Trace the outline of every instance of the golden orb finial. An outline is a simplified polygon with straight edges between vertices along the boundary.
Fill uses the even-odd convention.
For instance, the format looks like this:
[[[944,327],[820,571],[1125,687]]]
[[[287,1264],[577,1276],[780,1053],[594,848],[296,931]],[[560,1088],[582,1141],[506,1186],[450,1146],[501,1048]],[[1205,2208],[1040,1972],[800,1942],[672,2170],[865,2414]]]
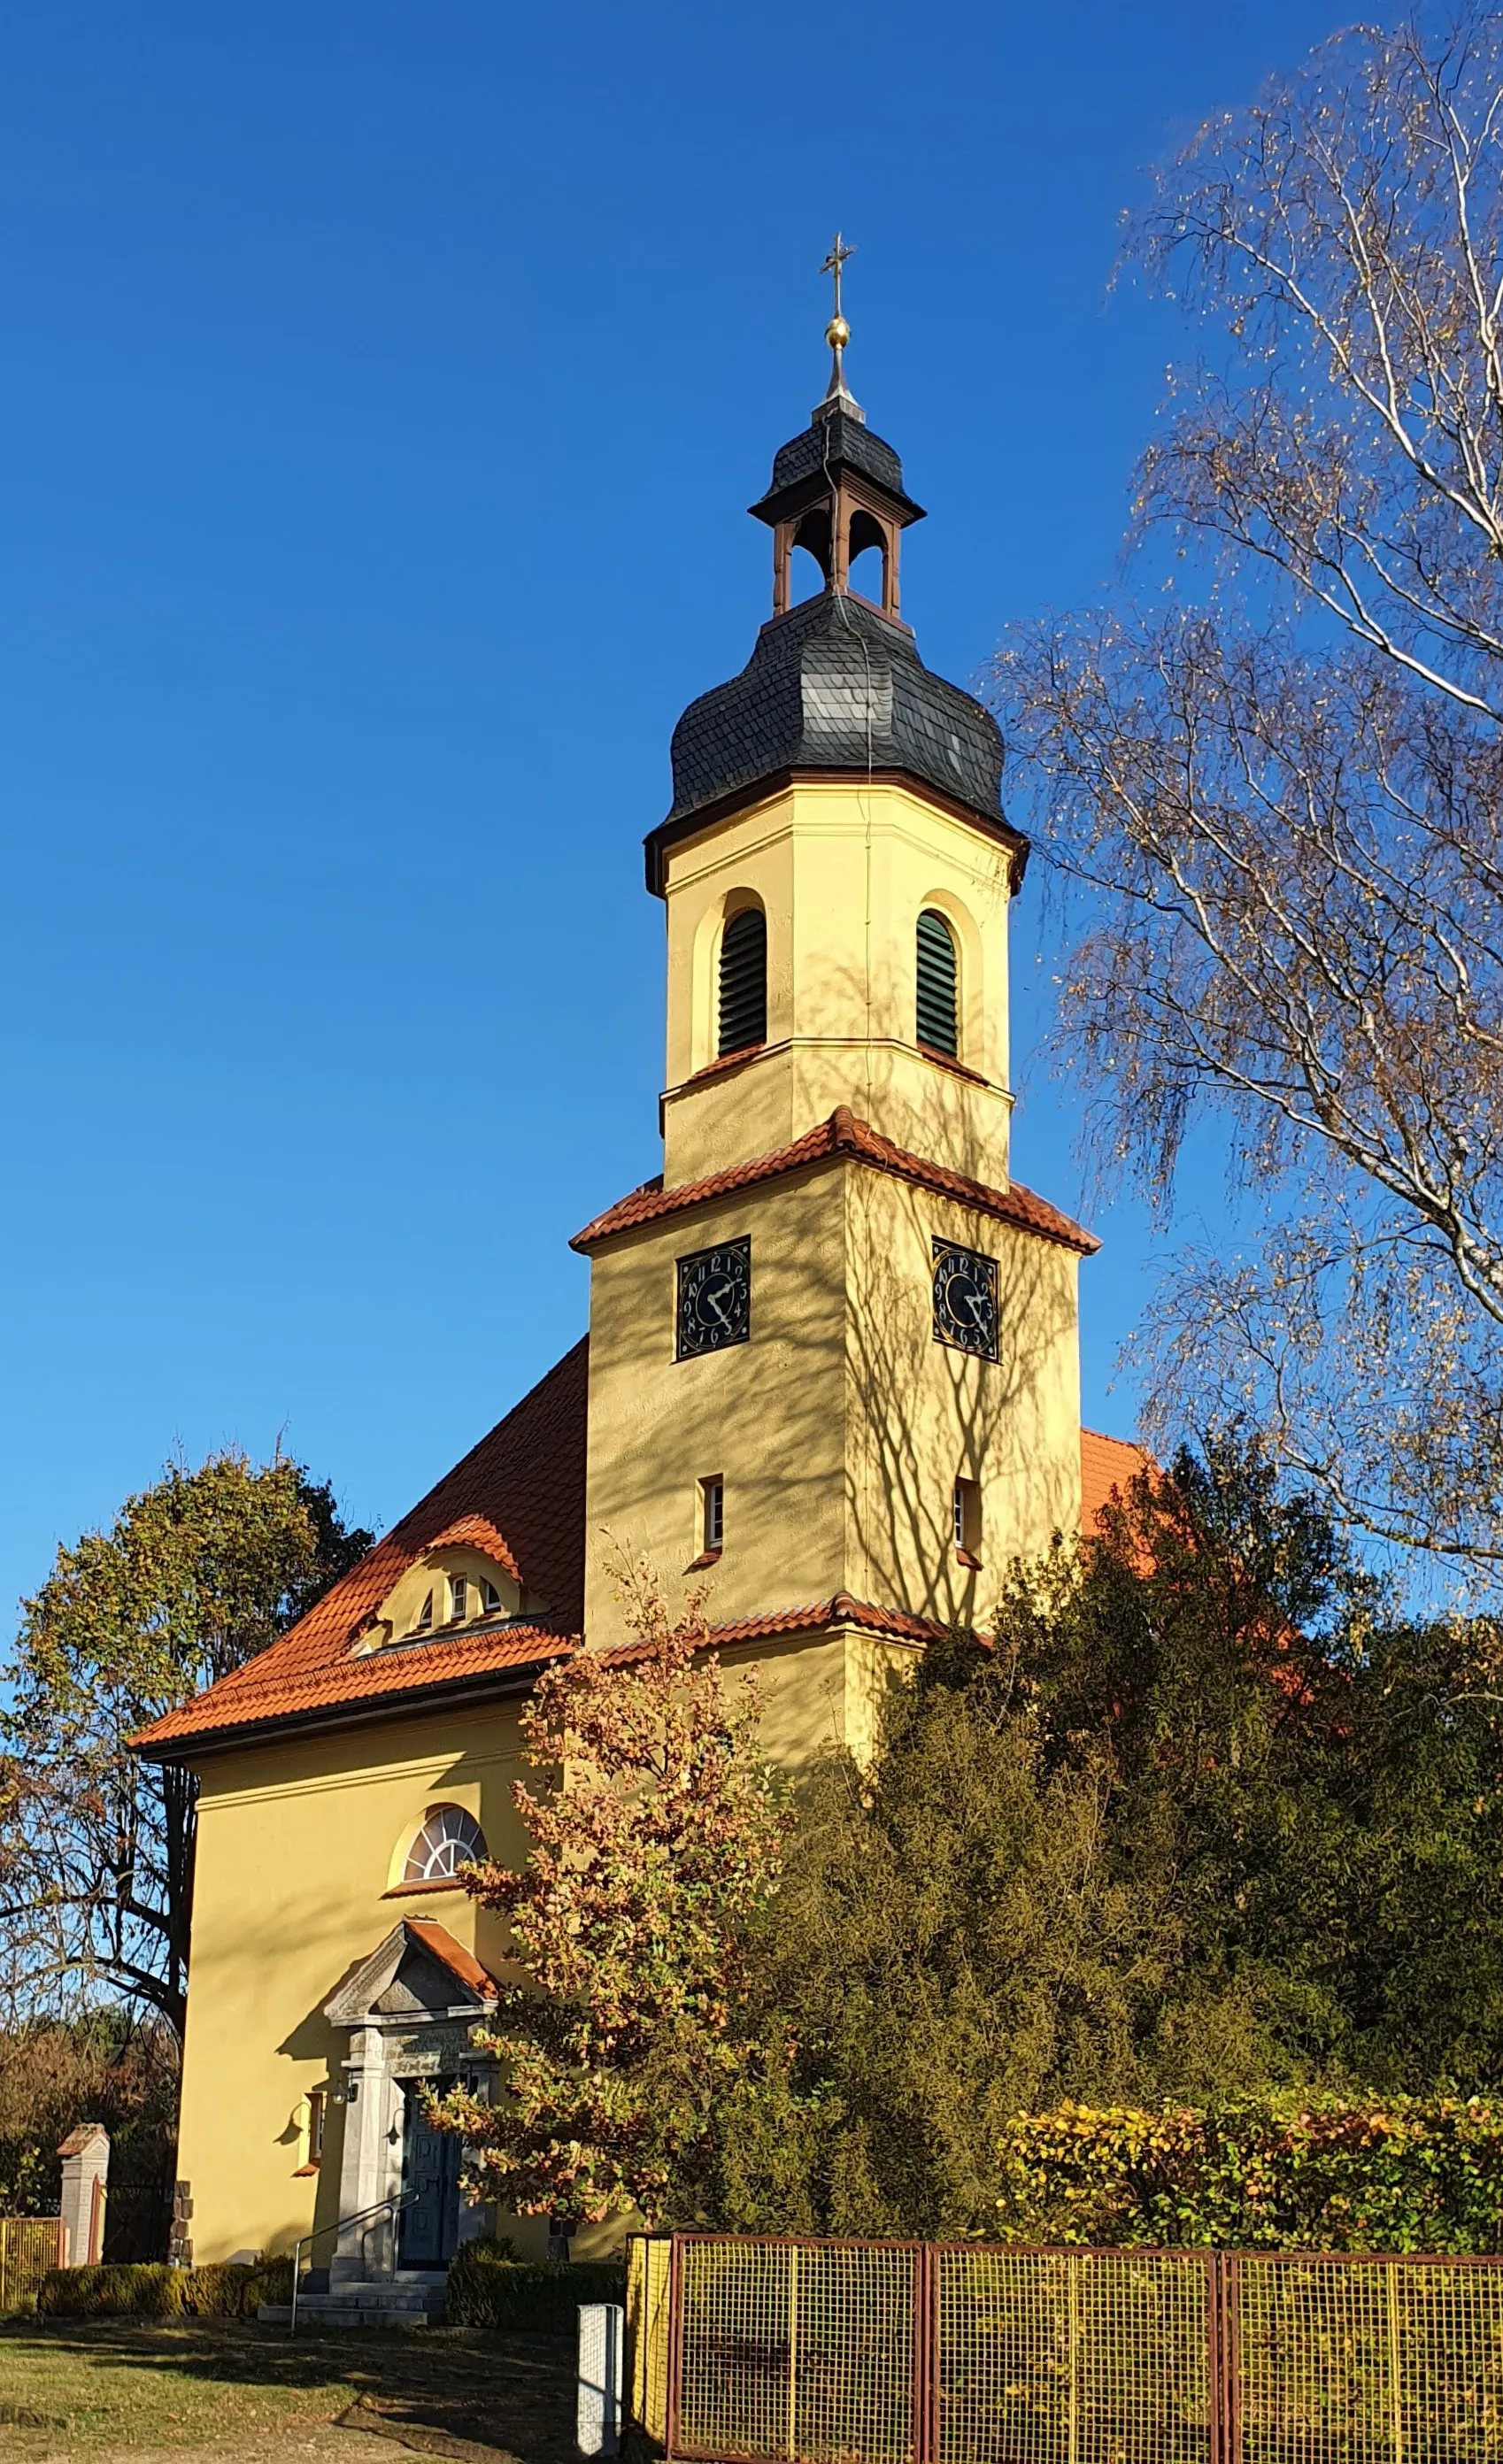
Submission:
[[[831,373],[826,398],[827,405],[845,403],[860,416],[846,390],[843,368],[843,352],[851,338],[851,330],[842,312],[842,276],[845,264],[855,252],[854,245],[847,245],[837,230],[831,249],[819,271],[833,277],[833,315],[826,330],[826,341],[832,352]]]

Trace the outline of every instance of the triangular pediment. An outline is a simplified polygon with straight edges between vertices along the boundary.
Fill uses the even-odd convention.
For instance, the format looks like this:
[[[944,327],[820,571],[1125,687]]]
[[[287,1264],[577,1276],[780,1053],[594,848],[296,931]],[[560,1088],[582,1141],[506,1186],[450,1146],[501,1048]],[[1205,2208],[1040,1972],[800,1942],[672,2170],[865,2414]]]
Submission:
[[[373,2017],[439,2017],[458,2010],[482,2010],[496,1998],[496,1984],[444,1926],[404,1919],[341,1984],[324,2007],[324,2015],[334,2026],[354,2027]]]

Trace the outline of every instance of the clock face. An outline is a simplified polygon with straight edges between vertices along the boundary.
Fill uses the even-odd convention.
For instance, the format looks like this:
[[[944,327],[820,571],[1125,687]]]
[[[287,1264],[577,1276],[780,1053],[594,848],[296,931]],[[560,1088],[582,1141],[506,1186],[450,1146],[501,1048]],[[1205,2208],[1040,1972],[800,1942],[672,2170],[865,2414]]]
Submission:
[[[933,1243],[934,1265],[933,1287],[934,1336],[937,1341],[993,1361],[998,1358],[998,1267],[995,1260],[937,1238]]]
[[[680,1259],[677,1265],[676,1358],[691,1358],[750,1339],[750,1239],[745,1237]]]

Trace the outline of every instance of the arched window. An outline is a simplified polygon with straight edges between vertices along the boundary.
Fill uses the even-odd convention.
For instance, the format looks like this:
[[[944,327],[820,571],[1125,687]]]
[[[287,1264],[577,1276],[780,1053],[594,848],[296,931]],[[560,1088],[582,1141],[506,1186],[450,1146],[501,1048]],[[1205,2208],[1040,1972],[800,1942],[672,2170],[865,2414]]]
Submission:
[[[918,915],[917,931],[917,1034],[918,1043],[952,1058],[958,1056],[958,964],[956,943],[949,922],[937,911],[925,910]]]
[[[459,1865],[487,1860],[488,1851],[484,1837],[474,1817],[457,1806],[447,1804],[431,1808],[409,1853],[403,1879],[406,1883],[453,1879]]]
[[[722,933],[719,962],[718,1054],[723,1057],[763,1044],[766,1034],[766,919],[761,908],[744,908],[729,918]]]

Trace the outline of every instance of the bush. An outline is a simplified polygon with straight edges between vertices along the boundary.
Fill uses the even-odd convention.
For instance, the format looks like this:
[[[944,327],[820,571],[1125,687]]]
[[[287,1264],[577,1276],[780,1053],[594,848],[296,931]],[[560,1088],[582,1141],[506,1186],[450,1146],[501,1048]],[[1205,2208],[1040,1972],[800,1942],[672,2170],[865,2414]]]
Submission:
[[[519,2261],[510,2241],[482,2237],[462,2245],[448,2271],[444,2318],[447,2324],[573,2337],[577,2332],[577,2313],[581,2303],[626,2302],[626,2261],[528,2263]]]
[[[255,2265],[223,2264],[182,2269],[162,2264],[100,2265],[49,2271],[38,2291],[37,2309],[40,2317],[81,2319],[117,2317],[160,2320],[182,2317],[254,2317],[261,2302],[288,2301],[291,2292],[291,2261],[276,2259]]]
[[[1067,2102],[1050,2113],[1020,2116],[1005,2130],[999,2152],[1004,2183],[994,2237],[1011,2243],[1485,2254],[1503,2251],[1503,2106],[1483,2099],[1404,2098],[1359,2105],[1335,2097],[1271,2092],[1206,2109],[1094,2109]]]

